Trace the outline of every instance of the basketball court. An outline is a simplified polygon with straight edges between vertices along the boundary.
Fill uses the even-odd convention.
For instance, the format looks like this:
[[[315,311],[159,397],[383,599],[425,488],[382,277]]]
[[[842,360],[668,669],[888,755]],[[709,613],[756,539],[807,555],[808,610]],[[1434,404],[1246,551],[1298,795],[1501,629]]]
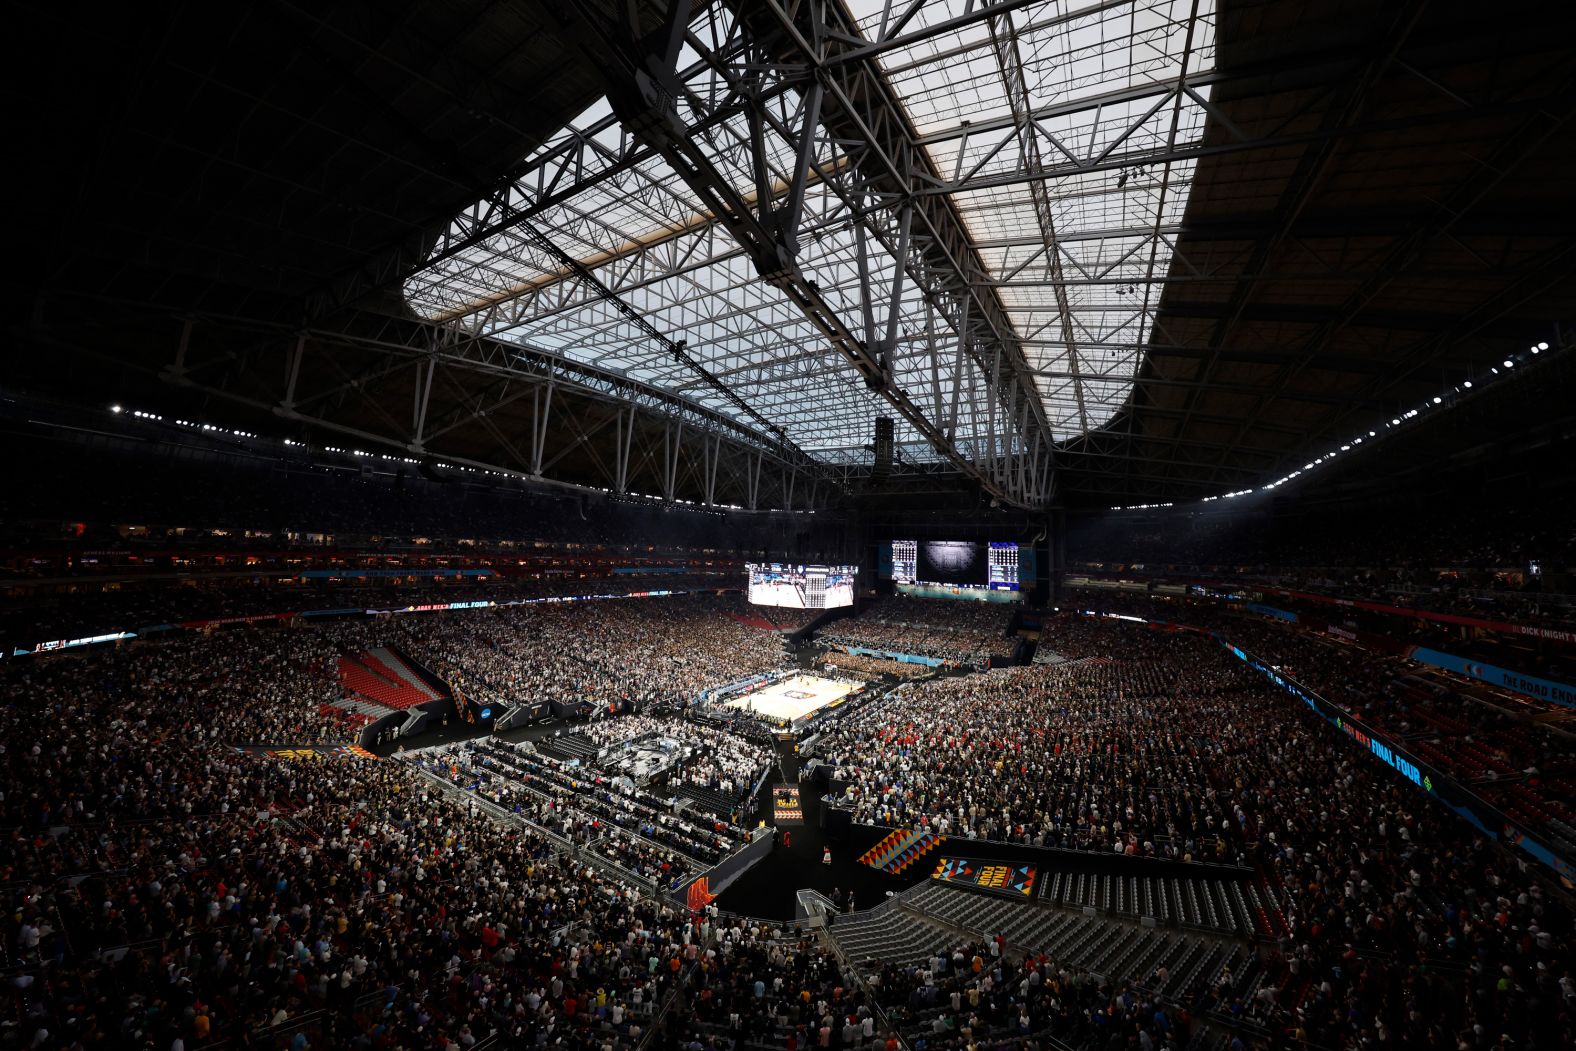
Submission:
[[[762,689],[730,702],[726,706],[755,712],[767,718],[785,723],[791,723],[839,701],[850,693],[859,688],[858,684],[843,682],[806,674],[799,674],[778,681]]]

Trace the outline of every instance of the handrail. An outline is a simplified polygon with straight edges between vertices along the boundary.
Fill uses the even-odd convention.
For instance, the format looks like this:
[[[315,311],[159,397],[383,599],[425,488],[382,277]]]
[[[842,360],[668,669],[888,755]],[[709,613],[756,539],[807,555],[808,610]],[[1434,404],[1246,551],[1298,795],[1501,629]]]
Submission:
[[[698,964],[696,961],[692,961],[681,970],[672,987],[668,992],[660,1009],[654,1014],[636,1046],[635,1051],[646,1051],[662,1023],[677,1001],[680,993],[688,984]]]
[[[700,871],[706,871],[725,860],[729,851],[715,863],[707,862],[668,844],[651,839],[637,831],[615,825],[619,832],[641,840],[655,847],[673,854],[691,863]],[[561,804],[557,798],[517,779],[509,782],[534,796],[586,817],[598,820],[605,820],[596,813],[586,810],[575,804]]]
[[[894,1024],[876,995],[862,971],[852,964],[842,946],[828,926],[821,926],[821,941],[829,947],[837,958],[845,975],[850,975],[859,986],[882,1027],[896,1039],[904,1051],[913,1051],[912,1045],[899,1027]]]
[[[1182,859],[1155,855],[1127,855],[1108,850],[1088,850],[958,835],[950,833],[934,833],[962,844],[983,844],[1033,850],[1074,854],[1109,859],[1122,859],[1126,861],[1154,862],[1236,873],[1252,873],[1252,866],[1232,863],[1193,860],[1187,861]],[[865,821],[853,822],[867,828],[895,831],[909,826],[897,826]],[[1156,837],[1150,841],[1158,843],[1171,842],[1170,837]],[[850,808],[835,803],[829,804],[835,809],[851,812]]]
[[[923,909],[904,901],[898,906],[904,910],[933,923],[954,927],[982,940],[989,941],[992,936],[989,932],[972,926],[963,921],[940,917],[933,917]],[[1163,1003],[1184,1008],[1188,1006],[1185,1002],[1139,982],[1117,975],[1125,985]],[[1214,930],[1210,935],[1221,942],[1241,941],[1246,948],[1252,948],[1252,941],[1222,934]],[[1009,946],[1030,957],[1037,955],[1029,947],[1017,942],[1007,942]],[[1076,970],[1093,975],[1102,973],[1081,965],[1068,963]],[[1234,1028],[1239,1024],[1233,1019],[1220,1019],[1221,1024]],[[1262,1035],[1264,1027],[1254,1025],[1246,1027],[1253,1033]],[[1025,907],[1037,908],[1044,907],[1033,903],[1023,903]],[[1111,921],[1102,918],[1103,923]]]
[[[541,836],[557,847],[559,853],[574,854],[576,849],[572,841],[528,819],[507,810],[490,800],[475,793],[470,793],[417,763],[412,763],[412,768],[450,795],[463,800],[476,802],[494,815],[495,819],[514,821],[528,830]]]
[[[277,1037],[323,1020],[328,1014],[328,1009],[319,1008],[289,1017],[276,1025],[264,1026],[253,1031],[252,1036],[263,1038],[262,1043],[266,1046],[273,1046]],[[231,1046],[234,1041],[234,1037],[226,1037],[215,1042],[204,1044],[204,1051],[214,1051]]]

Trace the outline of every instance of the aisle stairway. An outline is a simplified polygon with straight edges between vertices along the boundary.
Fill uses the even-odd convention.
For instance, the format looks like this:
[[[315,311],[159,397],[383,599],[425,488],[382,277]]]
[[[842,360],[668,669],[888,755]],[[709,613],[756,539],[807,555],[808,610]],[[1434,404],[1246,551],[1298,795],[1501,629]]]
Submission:
[[[387,647],[377,647],[366,651],[362,656],[365,662],[382,676],[392,682],[405,685],[428,700],[439,700],[443,695],[432,687],[421,675],[416,672],[399,652]]]
[[[1076,967],[1104,979],[1135,982],[1172,1002],[1185,1001],[1197,991],[1228,980],[1231,993],[1248,1001],[1265,978],[1256,951],[1236,940],[1208,934],[1167,930],[1018,901],[934,882],[865,913],[834,917],[825,932],[841,947],[852,966],[869,975],[889,965],[905,968],[925,966],[936,956],[967,946],[979,951],[1000,934],[1012,956],[1045,954],[1062,965]],[[909,1040],[929,1035],[931,1022],[945,1004],[919,1010],[898,1025]],[[1215,1048],[1218,1039],[1199,1046]]]
[[[919,832],[903,829],[896,829],[883,838],[859,858],[859,863],[893,874],[899,874],[941,844],[943,837],[927,832]]]
[[[536,747],[541,751],[556,758],[587,763],[595,763],[601,747],[590,737],[582,733],[570,731],[557,733],[537,740]]]
[[[357,654],[341,656],[338,663],[338,673],[341,684],[349,693],[362,700],[390,709],[403,710],[435,699],[433,692],[427,688],[418,689],[383,663],[369,651]]]

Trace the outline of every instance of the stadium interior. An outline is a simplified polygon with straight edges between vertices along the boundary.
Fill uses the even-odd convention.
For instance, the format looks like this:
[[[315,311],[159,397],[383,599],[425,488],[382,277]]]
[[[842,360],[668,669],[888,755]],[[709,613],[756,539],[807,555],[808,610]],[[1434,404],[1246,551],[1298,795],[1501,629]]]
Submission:
[[[0,864],[1,1050],[1108,1051],[1539,1051],[1576,1046],[1576,59],[1566,5],[1540,0],[480,0],[66,7],[10,3],[15,246],[0,402]]]

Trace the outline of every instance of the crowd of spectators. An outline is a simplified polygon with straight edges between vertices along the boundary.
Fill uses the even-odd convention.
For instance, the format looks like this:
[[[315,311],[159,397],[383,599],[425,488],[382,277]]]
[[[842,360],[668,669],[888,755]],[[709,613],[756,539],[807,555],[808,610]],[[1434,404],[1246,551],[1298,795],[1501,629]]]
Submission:
[[[895,1036],[880,1021],[857,976],[844,970],[834,952],[809,939],[784,937],[782,932],[746,927],[737,921],[724,929],[723,945],[732,947],[700,972],[689,1003],[691,1015],[683,1051],[736,1051],[747,1048],[834,1048],[850,1050],[895,1051],[900,1046]]]
[[[184,717],[177,730],[197,749],[225,748],[233,744],[311,743],[346,739],[346,711],[332,706],[342,695],[335,668],[339,640],[320,632],[245,631],[216,635],[180,634],[158,644],[102,648],[90,653],[73,653],[45,660],[10,661],[4,681],[11,703],[57,704],[84,680],[120,723],[135,723],[155,711],[168,710]]]
[[[1160,1001],[1140,986],[1120,978],[1105,979],[1062,964],[1042,953],[1015,954],[999,936],[983,943],[963,939],[949,952],[939,952],[930,960],[913,968],[885,963],[871,983],[893,1026],[921,1036],[912,1039],[916,1046],[922,1041],[927,1051],[1008,1046],[1027,1046],[1049,1035],[1063,1046],[1098,1048],[1121,1047],[1158,1049],[1186,1047],[1190,1017],[1217,1006],[1226,990],[1198,989],[1185,1005]]]
[[[567,764],[524,745],[512,745],[494,739],[475,741],[434,752],[420,753],[413,760],[457,785],[482,794],[501,807],[568,837],[568,830],[585,825],[595,832],[622,830],[682,856],[696,869],[714,864],[746,840],[745,831],[713,815],[691,816],[674,812],[672,800],[636,786],[630,781],[594,767]]]
[[[489,610],[434,614],[400,621],[408,650],[466,697],[482,703],[517,705],[539,701],[584,702],[596,708],[643,709],[656,704],[688,700],[704,690],[783,666],[788,658],[778,635],[741,623],[727,614],[722,597],[699,595],[584,603],[532,605]]]
[[[1273,979],[1255,1005],[1240,1005],[1284,1040],[1306,1040],[1323,1047],[1557,1047],[1569,1042],[1576,999],[1570,913],[1529,859],[1510,856],[1280,689],[1268,693],[1243,677],[1246,666],[1207,640],[1091,619],[1086,630],[1109,635],[1106,656],[1059,668],[1015,669],[906,687],[893,703],[859,712],[830,735],[844,804],[863,820],[1062,847],[1238,861],[1258,867],[1277,894],[1280,936]],[[1367,697],[1374,693],[1349,655],[1319,664],[1337,677],[1357,669],[1351,691]],[[1129,642],[1148,651],[1130,660]]]
[[[762,773],[775,760],[770,749],[702,721],[666,716],[635,715],[592,723],[582,732],[601,745],[621,745],[652,738],[667,738],[680,745],[680,760],[668,775],[669,785],[688,785],[709,790],[735,803],[741,802],[758,784]]]
[[[0,643],[28,649],[40,643],[206,621],[330,610],[393,610],[444,603],[473,602],[512,603],[554,597],[623,595],[646,590],[701,591],[739,584],[736,578],[705,574],[619,575],[577,575],[495,576],[428,580],[417,583],[354,579],[300,581],[292,578],[195,579],[179,583],[129,582],[101,590],[85,584],[67,591],[19,591],[0,600]],[[730,606],[739,600],[720,595],[715,601]]]
[[[1397,644],[1420,646],[1542,677],[1568,682],[1576,673],[1576,627],[1565,625],[1557,609],[1545,608],[1546,616],[1529,611],[1517,623],[1524,628],[1498,630],[1472,629],[1460,624],[1413,614],[1419,607],[1404,604],[1394,608],[1407,612],[1385,613],[1355,606],[1348,602],[1323,602],[1316,599],[1265,592],[1260,603],[1297,616],[1302,623],[1318,628],[1326,624],[1385,638]],[[1257,596],[1250,587],[1233,592],[1242,597],[1235,601],[1199,596],[1183,597],[1162,592],[1076,585],[1066,590],[1059,604],[1063,610],[1089,610],[1140,617],[1152,621],[1184,624],[1217,632],[1256,615],[1244,605]],[[1515,616],[1515,610],[1470,610],[1477,617]]]
[[[882,705],[866,707],[825,733],[816,747],[833,761],[843,803],[867,823],[931,828],[938,833],[1028,844],[1178,857],[1236,860],[1261,816],[1232,798],[1231,787],[1253,755],[1219,731],[1248,717],[1263,704],[1265,689],[1246,669],[1209,659],[1208,642],[1172,639],[1167,653],[1151,658],[1071,666],[1018,668],[912,684],[899,690]]]
[[[266,713],[301,710],[305,714],[288,725],[257,725],[245,741],[296,744],[320,739],[333,727],[343,728],[343,713],[332,706],[349,693],[335,676],[338,655],[389,644],[403,649],[467,698],[486,704],[520,705],[540,701],[583,702],[597,709],[625,709],[693,699],[700,691],[783,666],[788,658],[778,634],[744,624],[728,614],[727,596],[700,594],[580,603],[550,603],[339,619],[271,621],[260,628],[233,627],[216,631],[166,630],[112,648],[105,662],[123,661],[134,674],[153,676],[161,687],[212,692],[222,719],[266,718]],[[429,601],[452,590],[384,589],[379,597]],[[248,693],[272,701],[271,693],[303,701],[299,706],[250,705]],[[24,682],[31,664],[23,659],[18,675]],[[84,650],[64,650],[66,656],[82,655]]]
[[[886,1043],[875,1008],[904,1013],[944,1005],[930,1048],[995,1046],[1045,1031],[1087,1047],[1180,1044],[1186,1020],[1133,985],[1070,973],[1055,962],[963,942],[941,965],[880,971],[873,1002],[822,948],[777,929],[681,913],[647,891],[677,887],[745,841],[743,828],[674,811],[672,801],[598,772],[489,739],[390,763],[348,756],[296,762],[235,753],[235,743],[342,740],[334,657],[351,648],[392,642],[480,688],[526,694],[549,681],[491,677],[548,666],[551,653],[574,652],[584,676],[570,688],[599,702],[659,700],[782,662],[781,642],[698,597],[416,615],[288,629],[242,629],[0,664],[0,868],[7,907],[0,940],[12,993],[0,1047],[181,1049],[228,1045],[464,1049],[496,1033],[502,1047],[635,1048],[649,1029],[691,1051],[739,1045],[862,1047]],[[1253,865],[1274,892],[1277,912],[1271,981],[1241,1016],[1269,1029],[1271,1046],[1503,1049],[1569,1046],[1576,1003],[1571,913],[1529,862],[1507,853],[1207,638],[1100,619],[1068,617],[1045,631],[1073,662],[916,682],[830,721],[822,736],[846,805],[862,820],[1016,843]],[[1227,626],[1235,642],[1487,791],[1538,782],[1553,800],[1570,753],[1556,731],[1447,690],[1405,664],[1244,618]],[[754,747],[700,727],[684,730],[712,756],[695,775],[720,786]],[[675,730],[674,720],[619,716],[586,727],[606,741]]]
[[[497,1031],[508,1046],[634,1047],[682,965],[698,958],[705,940],[691,919],[552,846],[547,838],[452,803],[404,765],[347,757],[301,764],[233,753],[228,746],[239,731],[209,694],[172,688],[128,665],[143,655],[99,653],[89,660],[59,660],[30,672],[24,695],[10,677],[0,719],[6,918],[1,932],[11,997],[0,1045],[36,1048],[282,1046],[299,1033],[304,1047],[464,1048]],[[272,710],[251,720],[288,720],[289,699],[270,697],[252,702]]]
[[[1345,640],[1216,602],[1191,601],[1093,589],[1081,593],[1073,605],[1210,630],[1270,662],[1287,675],[1396,742],[1433,769],[1448,774],[1570,854],[1576,855],[1576,771],[1571,738],[1559,723],[1567,709],[1556,702],[1500,690],[1442,673],[1396,654],[1373,653]],[[1155,646],[1165,635],[1130,623],[1064,614],[1046,621],[1035,660],[1053,652],[1059,657],[1088,658],[1102,651],[1102,641],[1120,640],[1120,652],[1134,654]]]
[[[933,657],[971,667],[984,666],[990,658],[1007,659],[1014,654],[1018,641],[1006,633],[1017,607],[1004,604],[926,599],[897,595],[879,599],[865,607],[856,617],[834,621],[819,632],[819,641],[832,646],[849,646]]]
[[[1434,770],[1444,772],[1571,856],[1576,856],[1576,748],[1561,722],[1568,710],[1558,703],[1497,691],[1431,671],[1401,657],[1371,653],[1349,643],[1271,623],[1240,622],[1232,627],[1229,638],[1250,653],[1270,655],[1282,672],[1399,745]]]
[[[907,680],[923,677],[934,673],[934,668],[928,665],[876,657],[865,654],[857,654],[828,650],[817,658],[821,663],[838,671],[874,680],[886,676]]]

